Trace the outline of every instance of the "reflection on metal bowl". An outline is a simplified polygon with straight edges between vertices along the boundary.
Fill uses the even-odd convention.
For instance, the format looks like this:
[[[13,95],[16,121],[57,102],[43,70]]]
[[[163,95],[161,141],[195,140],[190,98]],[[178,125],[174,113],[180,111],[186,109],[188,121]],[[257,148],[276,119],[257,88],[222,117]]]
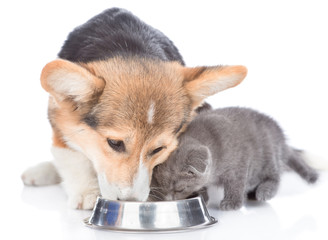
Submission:
[[[210,226],[218,222],[217,220],[209,215],[205,204],[201,196],[196,197],[183,200],[171,201],[145,202],[121,201],[116,201],[108,200],[98,197],[97,201],[92,214],[90,218],[85,219],[85,224],[90,227],[117,231],[138,232],[150,232],[173,231],[177,231],[197,229]]]

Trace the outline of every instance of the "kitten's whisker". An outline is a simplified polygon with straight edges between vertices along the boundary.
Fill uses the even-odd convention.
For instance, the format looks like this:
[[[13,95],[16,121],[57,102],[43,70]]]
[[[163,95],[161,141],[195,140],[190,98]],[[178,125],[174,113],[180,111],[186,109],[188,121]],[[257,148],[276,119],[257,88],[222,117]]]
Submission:
[[[151,191],[155,193],[155,194],[159,194],[164,197],[165,195],[165,194],[157,190],[152,189]]]
[[[156,198],[160,200],[164,200],[164,198],[162,198],[156,195],[150,194],[148,195],[151,197]]]
[[[82,133],[85,129],[80,129],[75,131],[74,131],[68,134],[67,136],[69,137],[73,137],[77,135]]]
[[[162,187],[150,187],[150,189],[162,189]]]

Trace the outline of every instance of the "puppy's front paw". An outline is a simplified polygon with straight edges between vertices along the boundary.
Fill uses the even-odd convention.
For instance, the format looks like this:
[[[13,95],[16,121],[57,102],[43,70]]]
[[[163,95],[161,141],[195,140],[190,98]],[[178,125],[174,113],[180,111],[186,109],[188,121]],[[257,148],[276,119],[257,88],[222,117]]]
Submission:
[[[223,199],[220,204],[219,207],[220,210],[228,211],[229,210],[236,210],[242,207],[242,202],[241,200],[237,200]]]
[[[42,186],[48,185],[57,184],[61,182],[61,179],[57,172],[56,168],[54,166],[51,162],[43,162],[39,164],[28,169],[21,175],[22,181],[23,181],[25,185]]]
[[[89,210],[93,209],[94,206],[97,198],[100,194],[99,190],[92,190],[94,191],[89,191],[82,194],[77,194],[69,196],[68,203],[69,207],[73,208],[74,209],[85,210]]]

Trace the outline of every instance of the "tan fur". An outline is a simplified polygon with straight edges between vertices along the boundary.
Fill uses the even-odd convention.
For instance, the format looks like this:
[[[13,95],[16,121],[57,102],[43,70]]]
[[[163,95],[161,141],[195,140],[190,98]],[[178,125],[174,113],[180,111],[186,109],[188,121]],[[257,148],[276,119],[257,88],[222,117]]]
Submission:
[[[146,167],[151,178],[153,167],[165,161],[177,145],[177,136],[183,131],[194,115],[194,111],[203,101],[207,97],[225,89],[239,84],[246,75],[246,68],[239,66],[234,67],[192,68],[186,68],[174,62],[163,62],[140,59],[132,59],[113,58],[105,61],[99,61],[83,64],[77,64],[62,60],[56,60],[46,65],[41,76],[42,87],[51,94],[49,105],[49,118],[54,130],[54,146],[68,146],[82,152],[92,161],[97,173],[105,173],[108,182],[117,184],[119,186],[131,186],[141,160]],[[107,144],[107,139],[124,141],[126,152],[116,152]],[[151,122],[147,121],[147,112],[152,101],[154,105],[154,114]],[[95,118],[96,126],[88,125],[84,118]],[[152,155],[152,151],[160,146],[165,148],[156,154]],[[176,131],[182,123],[184,124],[178,134]],[[74,84],[69,82],[74,80]]]
[[[188,68],[184,69],[185,81],[186,82],[185,86],[188,93],[190,93],[191,99],[192,97],[194,107],[198,107],[206,97],[214,94],[221,91],[235,86],[241,83],[242,80],[246,77],[247,73],[247,69],[243,66],[216,66],[218,67],[204,68],[206,67]]]
[[[62,140],[62,138],[58,132],[58,131],[53,130],[53,146],[63,148],[67,148],[67,147],[66,143]]]
[[[77,64],[70,62],[66,60],[58,59],[47,64],[43,69],[41,76],[41,83],[42,87],[60,102],[67,96],[76,97],[80,101],[86,101],[96,92],[101,92],[105,85],[105,83],[102,79],[95,76],[86,69],[82,67]]]

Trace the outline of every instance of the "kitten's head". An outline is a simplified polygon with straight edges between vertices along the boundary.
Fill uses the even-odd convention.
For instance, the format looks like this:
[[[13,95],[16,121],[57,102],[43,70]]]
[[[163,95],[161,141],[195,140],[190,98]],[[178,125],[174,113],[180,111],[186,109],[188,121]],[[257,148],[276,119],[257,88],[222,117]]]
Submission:
[[[209,149],[205,146],[193,143],[183,142],[185,143],[179,145],[178,149],[172,153],[167,161],[155,167],[153,174],[152,189],[151,195],[152,194],[163,200],[173,200],[184,199],[193,195],[205,186],[208,180],[209,172],[211,161],[211,155]]]

